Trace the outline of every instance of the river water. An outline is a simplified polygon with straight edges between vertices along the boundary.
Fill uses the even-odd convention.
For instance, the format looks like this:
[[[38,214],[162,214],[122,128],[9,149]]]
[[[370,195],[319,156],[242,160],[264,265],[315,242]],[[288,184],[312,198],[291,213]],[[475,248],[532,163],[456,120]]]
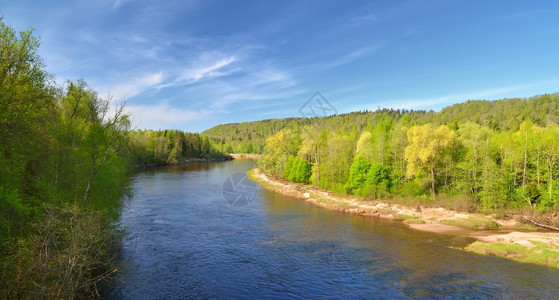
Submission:
[[[231,201],[229,179],[235,184],[241,174],[255,166],[254,161],[245,158],[232,161],[213,163],[203,163],[157,168],[138,173],[133,180],[133,196],[126,202],[121,219],[130,234],[123,249],[122,260],[126,267],[121,275],[122,283],[114,287],[108,296],[118,299],[178,299],[199,298],[240,299],[285,298],[324,299],[353,298],[491,298],[514,299],[559,297],[559,270],[492,257],[482,256],[451,248],[465,246],[471,239],[413,231],[398,222],[340,213],[317,207],[303,201],[268,191],[255,185],[237,185],[234,190],[244,202]]]

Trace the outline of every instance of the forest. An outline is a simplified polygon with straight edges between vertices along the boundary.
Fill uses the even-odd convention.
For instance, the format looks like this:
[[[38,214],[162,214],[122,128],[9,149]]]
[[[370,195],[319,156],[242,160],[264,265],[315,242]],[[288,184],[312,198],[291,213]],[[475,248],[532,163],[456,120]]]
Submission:
[[[216,147],[227,153],[263,153],[266,139],[280,130],[297,126],[307,126],[313,124],[327,128],[338,128],[347,131],[357,131],[361,133],[371,124],[375,124],[386,115],[396,121],[406,114],[416,124],[448,124],[470,122],[489,127],[494,130],[501,130],[518,129],[523,120],[530,119],[536,124],[542,125],[559,122],[559,105],[556,94],[531,97],[527,99],[521,98],[504,99],[495,101],[479,100],[473,100],[452,105],[443,109],[439,112],[418,110],[394,109],[380,109],[376,111],[361,111],[329,116],[321,118],[287,118],[217,125],[203,132],[202,135],[211,138],[215,143]]]
[[[0,115],[0,298],[87,298],[100,296],[100,287],[114,279],[113,275],[119,270],[118,251],[124,233],[116,224],[119,209],[129,190],[129,182],[135,165],[154,163],[179,163],[190,158],[221,158],[228,157],[214,148],[208,139],[199,135],[176,130],[156,131],[132,131],[129,116],[124,113],[126,103],[102,98],[82,80],[68,81],[64,87],[57,87],[38,53],[39,40],[30,29],[18,33],[0,20]]]
[[[558,166],[559,146],[559,98],[557,94],[547,94],[524,99],[506,99],[495,101],[476,100],[452,105],[437,112],[382,109],[374,112],[366,111],[308,119],[283,119],[220,125],[203,132],[220,147],[239,152],[250,151],[264,154],[258,164],[264,171],[291,181],[306,183],[338,193],[347,193],[375,199],[400,197],[414,197],[427,203],[443,199],[459,203],[460,209],[489,211],[526,208],[543,212],[555,209],[559,206],[559,170]]]
[[[136,165],[163,164],[173,164],[182,163],[190,159],[222,160],[231,159],[227,153],[217,150],[209,138],[201,136],[197,133],[191,133],[178,130],[161,130],[157,131],[149,130],[138,130],[130,132],[131,157],[133,158]]]

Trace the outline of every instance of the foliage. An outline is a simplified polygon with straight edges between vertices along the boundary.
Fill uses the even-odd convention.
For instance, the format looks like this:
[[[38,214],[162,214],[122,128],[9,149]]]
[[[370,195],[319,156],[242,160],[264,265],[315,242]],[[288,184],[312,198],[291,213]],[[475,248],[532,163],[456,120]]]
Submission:
[[[389,194],[391,186],[390,172],[386,167],[379,163],[374,163],[376,164],[372,164],[367,174],[367,178],[365,184],[366,191],[361,193],[366,196],[371,196],[375,197],[380,198]]]
[[[435,128],[430,124],[426,124],[421,126],[414,126],[409,129],[408,134],[409,145],[405,149],[405,157],[407,164],[406,176],[411,177],[422,171],[430,173],[431,188],[432,193],[435,194],[435,173],[437,166],[443,162],[443,157],[449,149],[456,136],[456,133],[444,125]]]
[[[132,157],[136,164],[163,163],[169,163],[174,164],[182,162],[192,158],[211,159],[226,158],[229,156],[215,148],[216,147],[209,138],[199,135],[201,134],[184,132],[179,130],[162,130],[158,131],[146,130],[139,130],[130,133]]]
[[[291,156],[288,160],[283,172],[283,178],[294,182],[303,183],[310,183],[310,179],[312,172],[311,170],[313,165],[303,158]]]
[[[294,130],[283,129],[267,139],[263,157],[259,162],[259,166],[266,171],[277,176],[282,176],[284,173],[284,169],[288,161],[289,157],[296,155],[300,146],[300,140],[299,135],[300,133]]]
[[[124,103],[112,105],[110,99],[102,99],[82,81],[71,82],[63,89],[54,87],[38,53],[39,42],[29,29],[18,34],[0,20],[0,120],[0,225],[0,298],[70,298],[95,296],[97,284],[108,276],[107,270],[112,270],[112,262],[108,259],[111,247],[105,242],[115,236],[107,229],[129,185],[129,149],[128,134],[130,123],[127,115],[123,113]]]
[[[289,157],[298,157],[312,164],[310,181],[313,185],[334,191],[374,197],[420,197],[422,202],[428,202],[426,195],[430,192],[435,202],[447,204],[461,210],[496,210],[502,208],[521,209],[526,207],[541,211],[557,209],[559,200],[559,135],[558,118],[559,98],[554,94],[538,96],[527,99],[508,99],[496,101],[471,101],[446,108],[439,113],[390,110],[381,110],[374,112],[360,112],[306,120],[282,119],[237,124],[248,131],[251,126],[260,134],[277,130],[266,142],[260,166],[264,171],[295,181],[290,174],[293,162]],[[233,123],[203,133],[226,132]]]
[[[559,123],[559,94],[545,94],[525,99],[515,98],[492,101],[482,100],[473,100],[452,105],[443,109],[439,112],[392,109],[381,109],[374,111],[362,111],[336,115],[320,118],[289,118],[225,124],[219,125],[202,132],[202,135],[210,138],[218,145],[219,149],[227,153],[238,153],[247,152],[248,145],[252,145],[253,153],[263,153],[266,139],[282,129],[291,129],[297,126],[301,127],[334,128],[347,132],[355,130],[360,134],[369,131],[373,136],[376,129],[378,134],[390,127],[388,148],[392,148],[395,130],[431,123],[435,126],[446,124],[450,127],[457,126],[468,122],[477,124],[498,132],[518,130],[523,120],[530,120],[540,126]],[[379,128],[375,128],[378,124],[382,124]],[[228,148],[233,151],[226,151]]]
[[[106,225],[103,214],[98,211],[79,208],[75,205],[58,207],[45,206],[43,218],[33,225],[34,233],[24,241],[20,240],[20,249],[15,255],[9,258],[10,263],[8,272],[15,276],[3,282],[2,286],[5,298],[34,298],[41,297],[63,299],[85,298],[100,297],[98,283],[107,281],[118,270],[117,263],[117,253],[112,249],[118,249],[118,240],[111,230]]]
[[[359,191],[365,184],[367,180],[367,176],[372,165],[359,153],[355,158],[350,168],[349,178],[346,187],[346,192],[350,193],[355,191]]]

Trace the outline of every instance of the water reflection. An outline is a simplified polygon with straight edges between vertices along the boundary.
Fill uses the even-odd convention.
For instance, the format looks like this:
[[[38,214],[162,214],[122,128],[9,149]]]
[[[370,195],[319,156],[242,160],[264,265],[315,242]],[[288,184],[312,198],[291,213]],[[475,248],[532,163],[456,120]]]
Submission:
[[[255,200],[245,207],[232,207],[223,200],[221,190],[224,180],[232,174],[246,171],[255,165],[251,160],[237,160],[231,162],[195,164],[154,169],[138,174],[134,182],[134,195],[123,211],[122,218],[129,226],[131,241],[124,250],[124,259],[131,259],[127,267],[133,278],[125,281],[110,294],[115,298],[339,298],[403,297],[500,298],[523,298],[528,297],[551,298],[558,294],[559,271],[544,267],[517,263],[498,258],[480,256],[450,248],[463,246],[471,241],[466,238],[438,235],[412,230],[397,222],[334,212],[259,188]]]

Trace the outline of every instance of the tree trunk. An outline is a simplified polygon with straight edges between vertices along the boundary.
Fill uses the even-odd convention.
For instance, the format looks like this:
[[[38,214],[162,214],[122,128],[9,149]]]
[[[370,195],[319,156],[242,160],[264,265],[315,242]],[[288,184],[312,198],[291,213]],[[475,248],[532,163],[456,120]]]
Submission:
[[[523,174],[522,184],[522,188],[523,194],[525,191],[526,177],[527,159],[527,132],[525,135],[525,139],[524,156]]]
[[[536,166],[537,182],[538,188],[540,185],[540,165],[539,167],[540,159],[540,152],[541,148],[538,144],[537,153],[536,162]]]
[[[433,197],[435,196],[435,182],[434,167],[434,163],[432,162],[430,166],[431,178],[431,186]]]

